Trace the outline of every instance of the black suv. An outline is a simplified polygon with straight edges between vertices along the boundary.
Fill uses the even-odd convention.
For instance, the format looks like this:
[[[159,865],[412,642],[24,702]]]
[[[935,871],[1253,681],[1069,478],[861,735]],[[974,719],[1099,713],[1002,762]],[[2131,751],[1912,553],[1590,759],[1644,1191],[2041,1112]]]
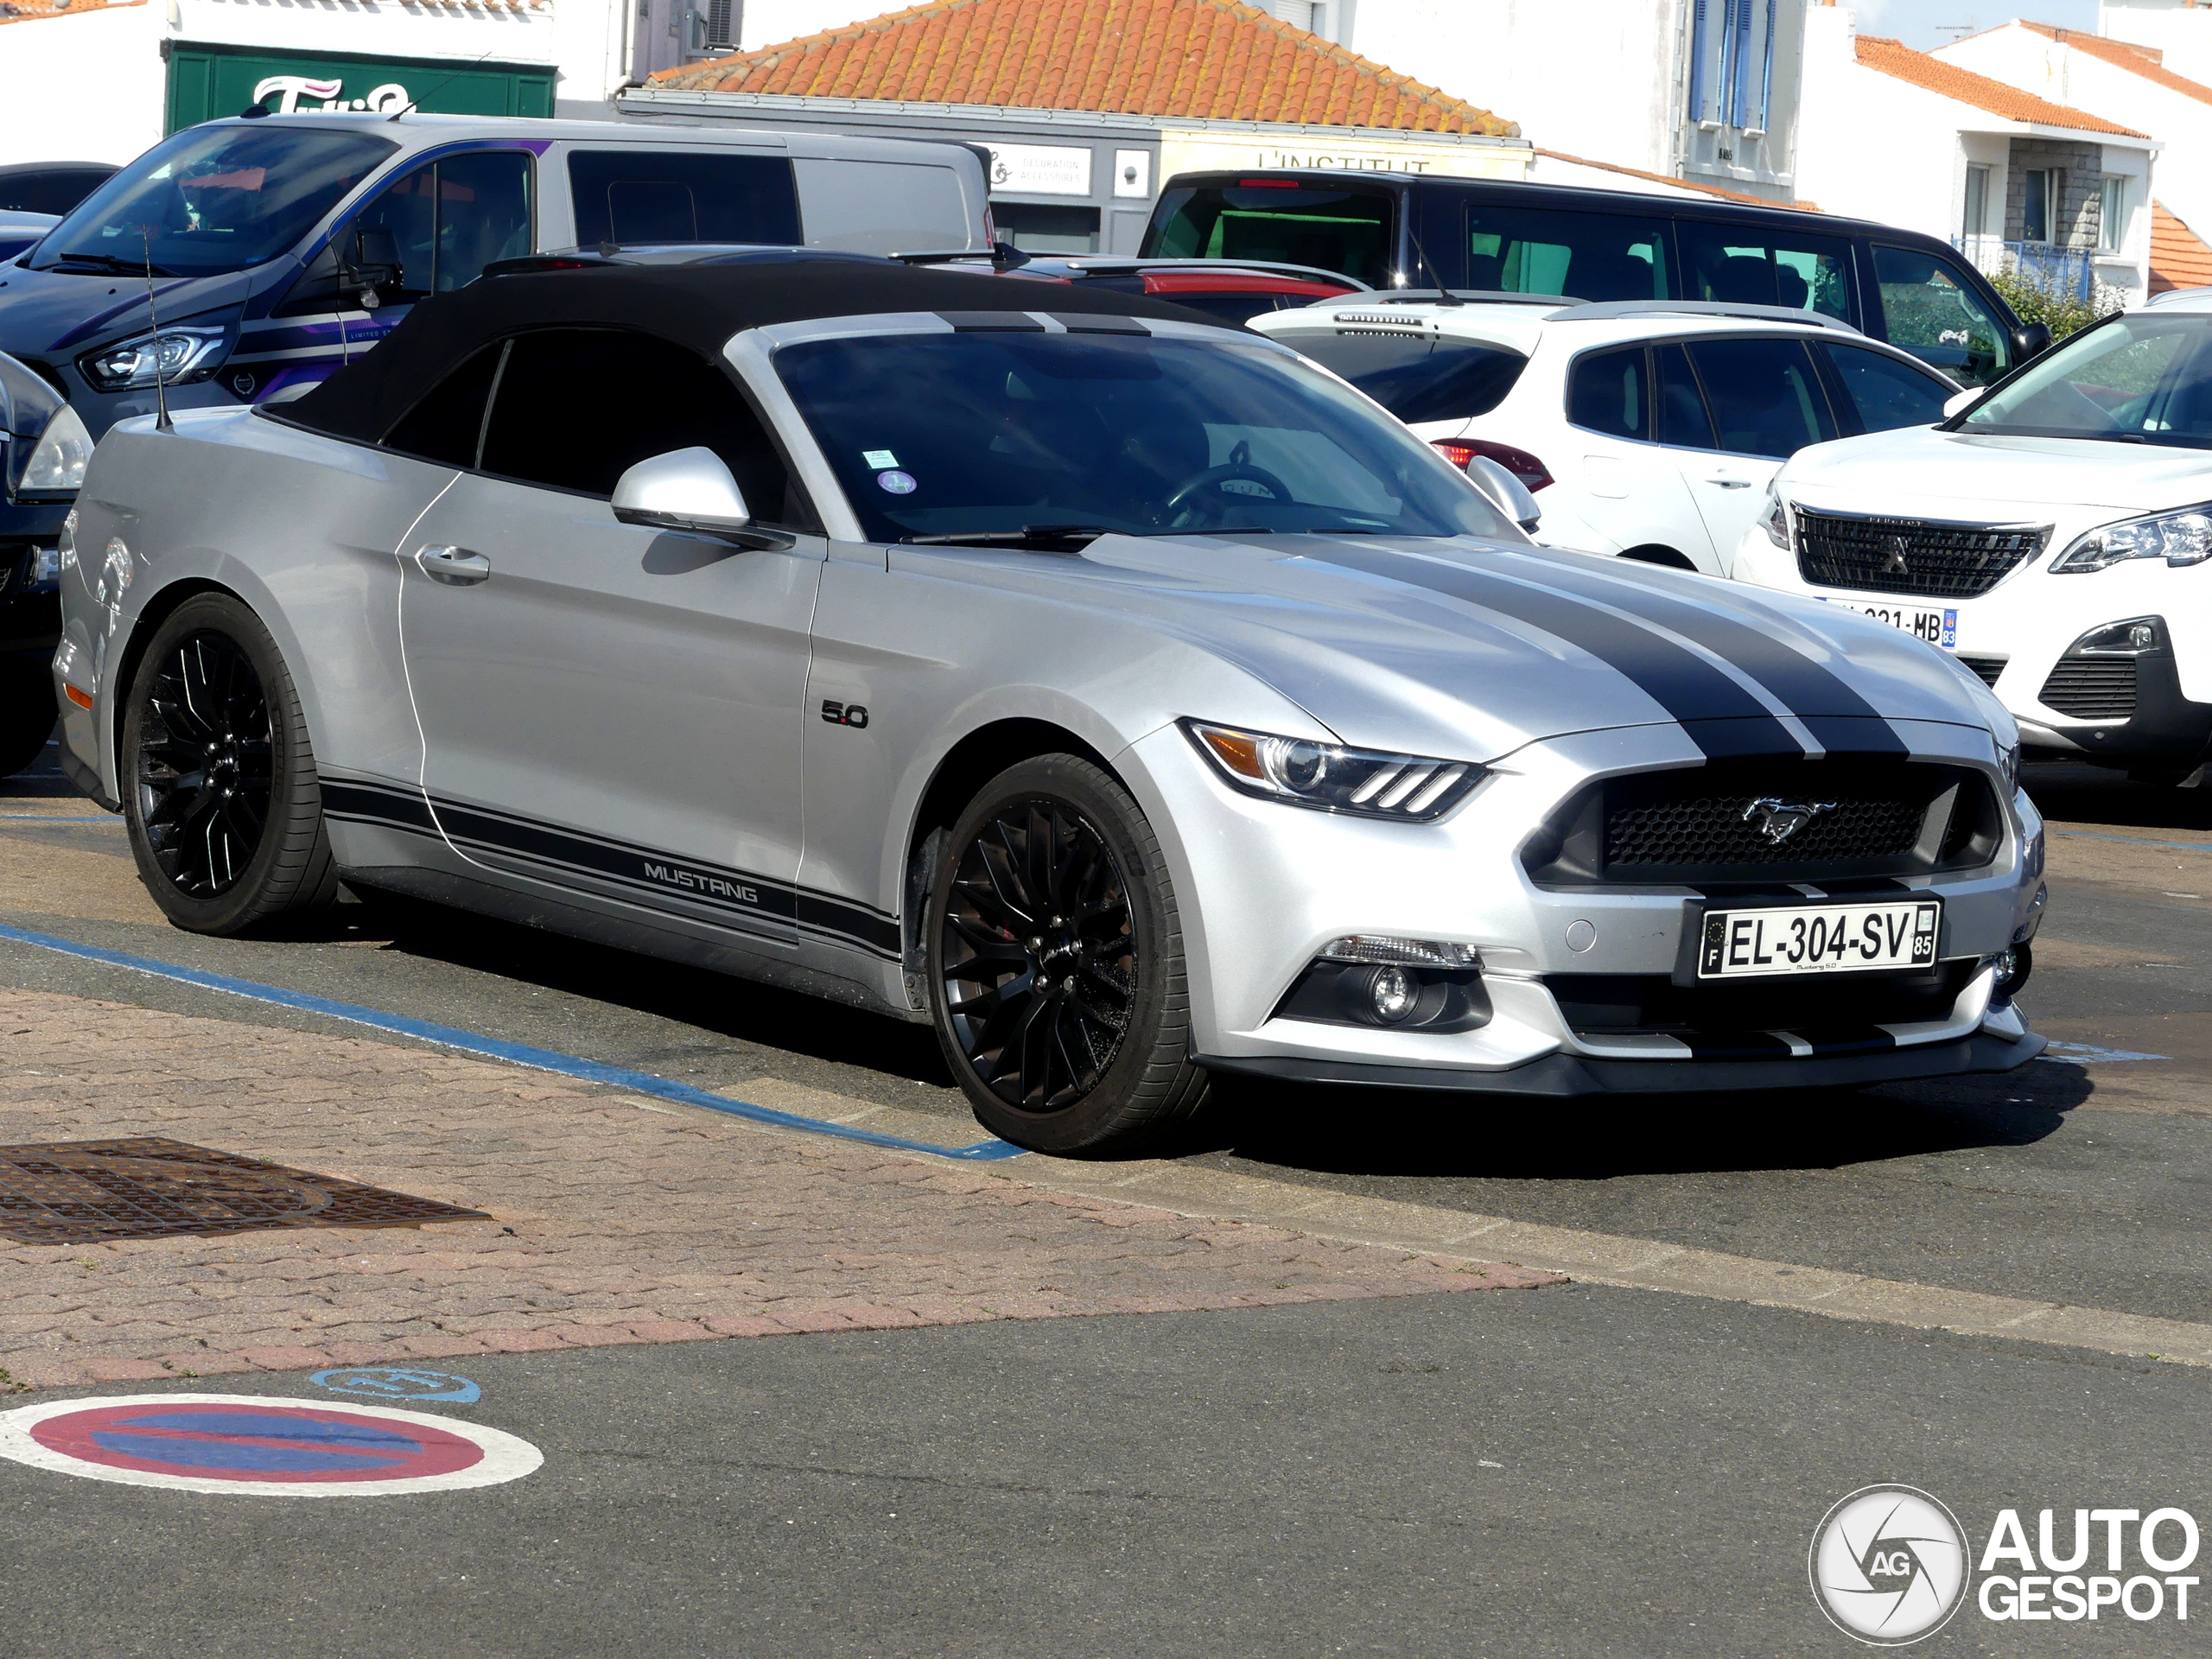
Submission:
[[[1283,262],[1338,271],[1374,287],[1557,294],[1590,302],[1668,299],[1784,306],[1831,315],[1908,351],[1964,385],[1991,384],[2050,342],[2044,325],[2024,326],[1982,276],[1943,242],[1912,232],[1802,210],[1519,182],[1296,169],[1182,173],[1167,180],[1141,243],[1143,257]]]

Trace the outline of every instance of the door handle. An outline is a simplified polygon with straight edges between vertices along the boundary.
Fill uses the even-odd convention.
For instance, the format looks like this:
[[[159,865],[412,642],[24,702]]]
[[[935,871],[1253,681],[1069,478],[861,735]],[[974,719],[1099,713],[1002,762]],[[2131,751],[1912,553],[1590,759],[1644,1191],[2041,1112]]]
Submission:
[[[1715,475],[1706,480],[1708,483],[1725,489],[1744,489],[1751,487],[1749,480]]]
[[[433,580],[447,585],[460,586],[473,585],[486,580],[492,572],[489,558],[473,550],[460,547],[425,545],[418,550],[415,556],[420,569]]]

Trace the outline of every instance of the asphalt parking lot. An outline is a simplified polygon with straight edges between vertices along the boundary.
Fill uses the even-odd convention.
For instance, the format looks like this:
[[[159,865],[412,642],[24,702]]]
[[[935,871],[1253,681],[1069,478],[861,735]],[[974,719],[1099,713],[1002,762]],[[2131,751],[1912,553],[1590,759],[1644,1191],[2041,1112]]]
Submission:
[[[1649,1289],[1618,1266],[1525,1293],[1372,1294],[1336,1301],[474,1356],[437,1362],[484,1385],[474,1414],[539,1443],[546,1468],[512,1486],[384,1505],[223,1502],[97,1485],[0,1464],[10,1616],[0,1651],[257,1653],[310,1623],[318,1653],[410,1653],[434,1621],[456,1652],[1063,1652],[1724,1653],[1847,1651],[1806,1593],[1804,1547],[1822,1510],[1858,1484],[1894,1479],[1939,1491],[1977,1535],[1999,1506],[2200,1503],[2204,1369],[2145,1357],[2130,1331],[2212,1325],[2204,1253],[2212,1046],[2212,798],[2054,766],[2028,780],[2051,823],[2051,903],[2026,1004],[2055,1053],[2005,1078],[1629,1111],[1493,1111],[1471,1101],[1233,1084],[1191,1144],[1147,1165],[1128,1197],[1344,1238],[1378,1238],[1376,1217],[1479,1236],[1444,1253],[1510,1261],[1515,1240],[1597,1239],[1616,1264],[1644,1255],[1739,1263],[1688,1295]],[[980,1138],[924,1029],[435,911],[350,910],[311,938],[206,940],[163,925],[137,884],[120,826],[47,773],[0,786],[0,925],[404,1015],[949,1147]],[[0,987],[411,1050],[410,1039],[0,938]],[[2177,1624],[2003,1626],[1961,1618],[1930,1643],[1974,1651],[2183,1650]],[[1879,1282],[1901,1312],[1820,1318],[1743,1287],[1749,1272]],[[1948,1298],[2068,1308],[2122,1333],[2101,1340],[1919,1313]],[[256,1584],[209,1605],[206,1573],[244,1551],[263,1566]],[[1012,1160],[1003,1179],[1066,1187],[1083,1175]],[[313,1394],[302,1372],[274,1370],[242,1392]]]

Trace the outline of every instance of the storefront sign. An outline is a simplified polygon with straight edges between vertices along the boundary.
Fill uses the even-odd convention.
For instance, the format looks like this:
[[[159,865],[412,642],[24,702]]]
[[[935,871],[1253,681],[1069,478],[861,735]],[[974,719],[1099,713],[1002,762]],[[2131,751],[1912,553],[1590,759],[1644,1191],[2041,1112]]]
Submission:
[[[1088,147],[1006,145],[988,145],[992,161],[990,188],[994,194],[1063,195],[1088,198],[1091,193],[1092,150]]]
[[[343,79],[319,80],[300,76],[283,75],[267,77],[256,85],[252,102],[263,105],[272,92],[279,96],[273,112],[288,115],[302,109],[391,113],[407,108],[411,102],[405,86],[391,81],[373,88],[363,97],[345,98]]]
[[[502,117],[550,117],[554,111],[555,67],[550,63],[499,62],[335,53],[305,54],[263,48],[178,41],[169,48],[166,131],[173,131],[209,119],[235,116],[249,106],[258,105],[276,113],[339,111],[393,113],[414,105],[424,111]]]
[[[1525,179],[1534,151],[1522,142],[1460,144],[1419,139],[1349,138],[1338,142],[1303,137],[1288,143],[1258,140],[1230,134],[1163,131],[1160,172],[1164,181],[1183,172],[1232,170],[1314,169],[1378,172],[1423,176]]]

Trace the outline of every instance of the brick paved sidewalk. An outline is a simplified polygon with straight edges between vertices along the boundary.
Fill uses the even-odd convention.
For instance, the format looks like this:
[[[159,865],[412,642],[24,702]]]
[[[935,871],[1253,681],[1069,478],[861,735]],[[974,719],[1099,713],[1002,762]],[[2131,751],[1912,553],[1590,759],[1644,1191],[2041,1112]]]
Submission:
[[[995,1173],[639,1103],[512,1067],[375,1042],[329,1038],[55,995],[0,990],[0,1145],[157,1135],[488,1211],[495,1219],[406,1229],[321,1229],[35,1248],[0,1242],[0,1389],[419,1360],[486,1352],[1103,1313],[1211,1309],[1557,1282],[1550,1276],[1043,1192],[1020,1184],[1018,1163]]]

